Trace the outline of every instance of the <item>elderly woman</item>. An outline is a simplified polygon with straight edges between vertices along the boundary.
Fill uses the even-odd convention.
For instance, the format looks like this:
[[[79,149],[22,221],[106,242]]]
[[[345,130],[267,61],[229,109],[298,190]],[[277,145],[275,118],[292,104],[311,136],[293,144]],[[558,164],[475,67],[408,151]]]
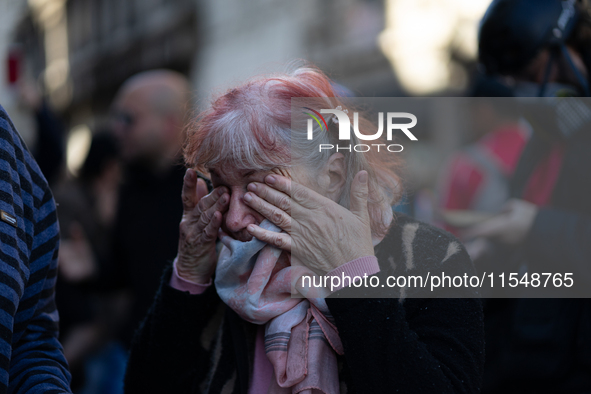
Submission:
[[[393,155],[349,152],[326,152],[307,157],[293,147],[306,141],[291,129],[291,97],[318,97],[333,108],[342,105],[327,77],[316,69],[301,68],[290,74],[255,79],[224,94],[190,126],[185,152],[188,168],[182,194],[184,206],[177,259],[165,272],[163,282],[150,311],[136,335],[131,351],[125,384],[127,393],[301,393],[469,393],[478,392],[483,364],[483,327],[480,301],[474,298],[405,298],[405,290],[390,298],[348,298],[347,291],[368,289],[341,288],[326,298],[292,298],[293,285],[304,272],[320,275],[376,276],[421,273],[445,266],[446,271],[472,272],[471,262],[461,245],[449,234],[401,215],[393,219],[391,205],[399,195],[398,179],[382,160]],[[330,119],[326,127],[315,128],[314,144],[336,142],[337,122]],[[196,170],[210,175],[214,190],[210,192]],[[218,238],[221,242],[221,251],[215,251]],[[304,295],[307,289],[295,284]]]

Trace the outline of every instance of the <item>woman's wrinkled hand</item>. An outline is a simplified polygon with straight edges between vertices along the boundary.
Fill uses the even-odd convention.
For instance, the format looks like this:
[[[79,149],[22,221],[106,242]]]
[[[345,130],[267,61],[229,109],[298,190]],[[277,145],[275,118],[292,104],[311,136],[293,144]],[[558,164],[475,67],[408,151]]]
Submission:
[[[176,263],[179,276],[184,279],[197,283],[208,283],[215,269],[216,261],[216,253],[215,248],[219,230],[222,222],[222,215],[228,207],[229,197],[228,190],[224,187],[218,187],[208,194],[207,186],[204,180],[199,178],[194,170],[188,169],[185,175],[182,193],[182,198],[184,211],[179,228],[179,242]]]
[[[249,192],[245,194],[243,201],[285,232],[280,233],[272,232],[255,225],[250,225],[246,228],[254,237],[292,253],[292,259],[318,273],[323,274],[357,258],[374,255],[369,215],[367,206],[368,192],[367,171],[360,171],[352,182],[350,210],[308,188],[279,175],[268,175],[265,179],[265,184],[256,182],[248,185]]]

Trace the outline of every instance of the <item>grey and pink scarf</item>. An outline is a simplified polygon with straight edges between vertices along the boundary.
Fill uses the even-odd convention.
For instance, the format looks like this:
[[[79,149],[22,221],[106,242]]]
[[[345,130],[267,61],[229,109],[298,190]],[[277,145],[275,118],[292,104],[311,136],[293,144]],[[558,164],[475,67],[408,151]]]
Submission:
[[[243,319],[255,324],[265,324],[265,351],[275,371],[268,393],[318,393],[334,394],[339,393],[339,384],[336,354],[342,355],[344,351],[340,338],[324,299],[312,297],[300,288],[302,294],[309,298],[292,297],[292,291],[301,275],[314,275],[311,271],[302,266],[291,266],[289,254],[256,239],[244,243],[227,236],[221,236],[222,246],[216,270],[215,286],[220,298]],[[268,230],[277,232],[282,231],[265,219],[260,226]]]

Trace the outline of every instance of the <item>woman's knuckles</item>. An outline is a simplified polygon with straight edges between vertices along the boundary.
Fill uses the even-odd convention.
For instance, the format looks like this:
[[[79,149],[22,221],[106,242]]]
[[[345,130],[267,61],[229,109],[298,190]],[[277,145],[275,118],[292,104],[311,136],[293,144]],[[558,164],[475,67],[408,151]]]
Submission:
[[[284,218],[282,212],[276,211],[275,211],[271,213],[271,217],[270,218],[273,223],[280,227],[282,227],[283,224],[284,226]]]
[[[273,236],[273,240],[272,242],[276,247],[281,248],[282,248],[286,246],[286,240],[280,234],[276,234],[278,235]]]
[[[279,209],[283,210],[281,211],[289,212],[291,205],[290,200],[286,197],[281,197],[279,200],[277,205]]]
[[[306,204],[310,198],[310,194],[308,190],[306,188],[302,187],[297,187],[293,192],[293,200],[302,204]]]
[[[192,210],[195,205],[190,197],[186,195],[183,195],[182,198],[182,202],[185,210]]]

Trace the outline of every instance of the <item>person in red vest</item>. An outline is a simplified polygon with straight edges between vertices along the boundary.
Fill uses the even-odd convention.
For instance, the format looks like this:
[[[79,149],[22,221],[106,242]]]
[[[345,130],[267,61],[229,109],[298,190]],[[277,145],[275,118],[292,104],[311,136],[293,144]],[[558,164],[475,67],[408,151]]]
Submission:
[[[453,154],[440,174],[438,182],[438,207],[444,211],[466,210],[492,214],[498,213],[509,197],[509,181],[516,169],[519,158],[531,132],[519,119],[519,114],[512,106],[513,102],[500,97],[511,97],[513,91],[494,79],[479,74],[469,92],[470,97],[477,97],[470,103],[471,127],[471,138],[473,142]],[[445,222],[445,229],[457,236],[461,235],[460,228]],[[467,250],[471,253],[471,245],[467,244]]]

